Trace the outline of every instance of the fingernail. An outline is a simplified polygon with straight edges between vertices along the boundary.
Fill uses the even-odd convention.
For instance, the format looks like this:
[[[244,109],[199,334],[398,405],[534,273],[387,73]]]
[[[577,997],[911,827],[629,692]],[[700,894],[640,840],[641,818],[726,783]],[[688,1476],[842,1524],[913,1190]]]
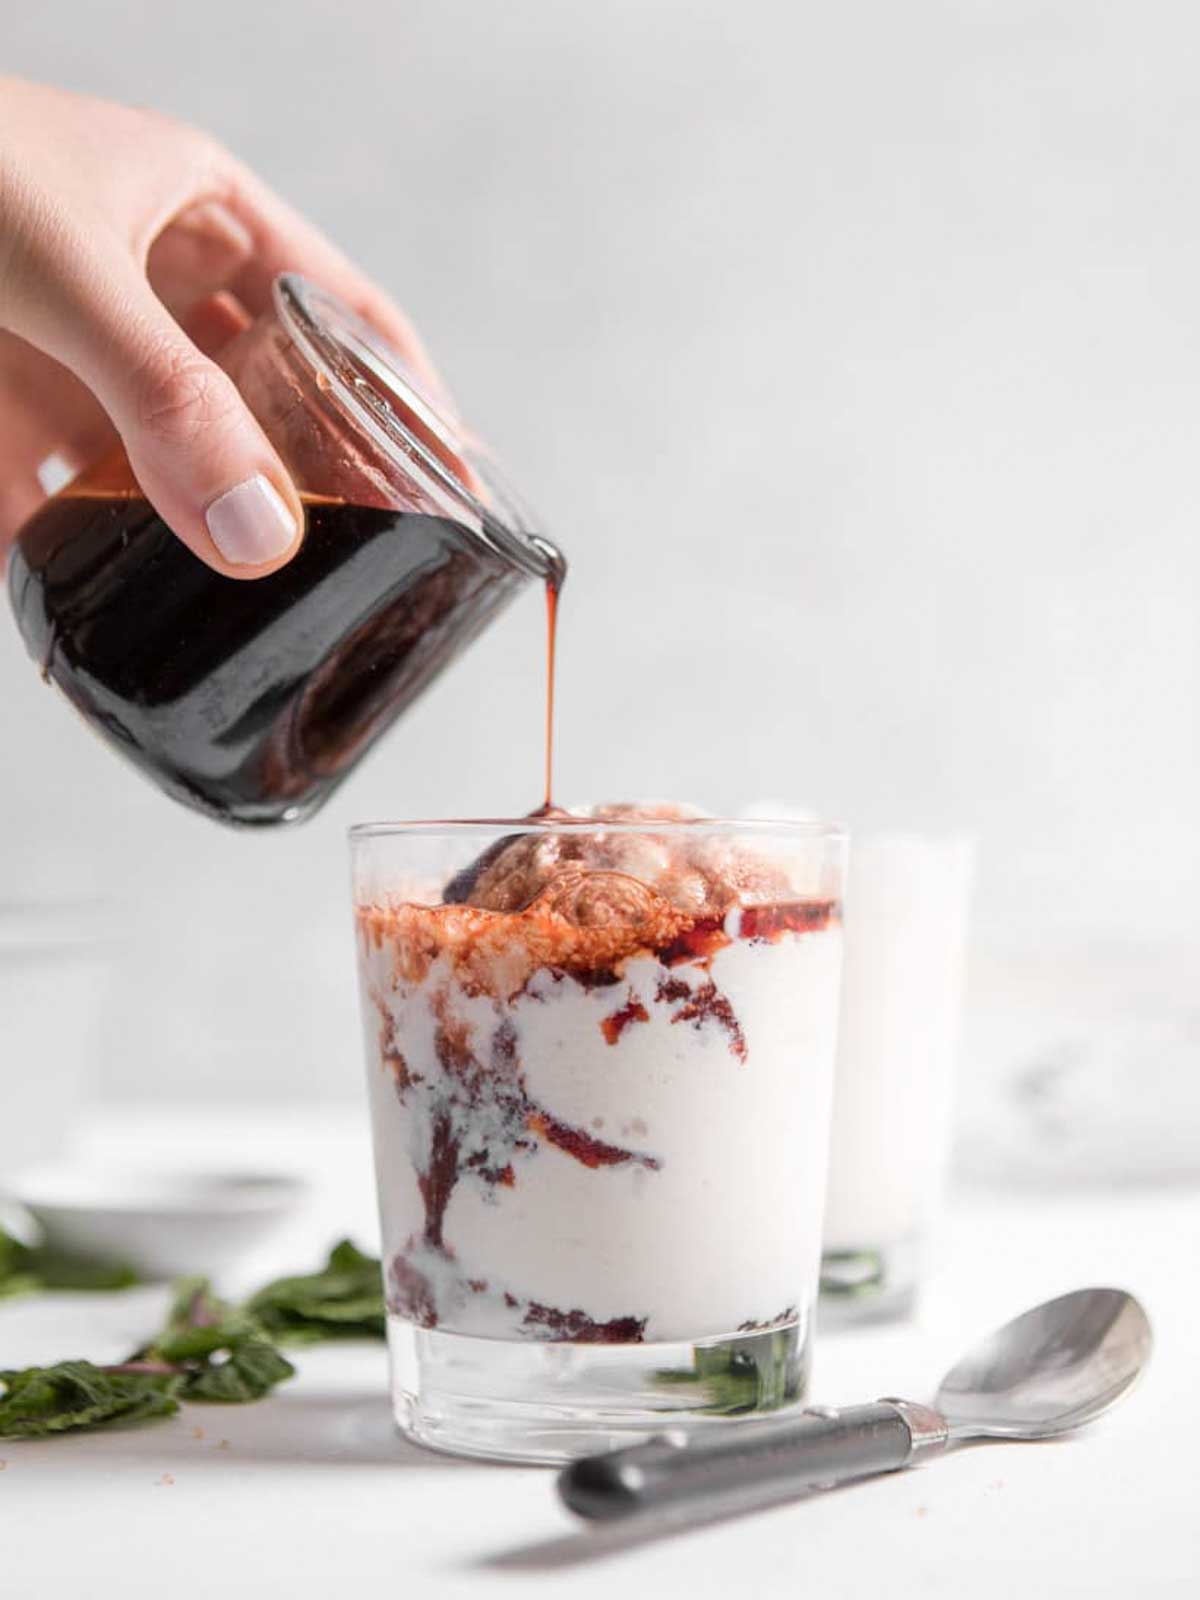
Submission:
[[[286,551],[294,541],[297,529],[288,507],[272,483],[263,474],[257,474],[219,495],[206,509],[205,522],[211,538],[224,559],[232,565],[260,565],[275,559]]]

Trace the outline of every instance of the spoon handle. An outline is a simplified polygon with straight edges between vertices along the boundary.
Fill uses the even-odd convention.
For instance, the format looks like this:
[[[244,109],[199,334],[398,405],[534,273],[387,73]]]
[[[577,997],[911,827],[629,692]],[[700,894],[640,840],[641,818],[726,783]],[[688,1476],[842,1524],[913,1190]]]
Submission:
[[[725,1499],[742,1501],[792,1488],[819,1487],[903,1467],[916,1455],[946,1444],[946,1421],[927,1407],[895,1399],[836,1410],[823,1408],[803,1413],[799,1420],[730,1429],[717,1434],[664,1433],[638,1445],[577,1460],[563,1470],[558,1481],[559,1495],[571,1510],[590,1520],[609,1520],[662,1507]]]

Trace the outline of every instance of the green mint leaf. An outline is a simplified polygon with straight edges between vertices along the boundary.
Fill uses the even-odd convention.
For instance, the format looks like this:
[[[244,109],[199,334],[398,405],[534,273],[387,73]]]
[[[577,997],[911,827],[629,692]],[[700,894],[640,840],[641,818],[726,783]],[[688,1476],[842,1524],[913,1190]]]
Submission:
[[[205,1277],[190,1277],[176,1280],[173,1286],[173,1296],[164,1328],[149,1348],[152,1353],[170,1362],[202,1359],[227,1346],[230,1337],[244,1336],[257,1331],[243,1312],[218,1298]]]
[[[0,1438],[35,1438],[75,1429],[101,1426],[108,1423],[168,1415],[178,1410],[177,1392],[181,1379],[173,1372],[125,1371],[98,1367],[87,1361],[66,1361],[50,1367],[0,1371]]]
[[[0,1299],[17,1298],[22,1296],[39,1292],[42,1287],[41,1280],[31,1273],[13,1272],[0,1278]]]
[[[260,1289],[247,1303],[247,1310],[258,1320],[266,1332],[280,1342],[299,1344],[339,1338],[383,1338],[385,1330],[381,1261],[358,1250],[350,1240],[343,1240],[332,1248],[325,1266],[315,1273],[280,1278]]]
[[[226,1360],[207,1363],[184,1377],[182,1398],[191,1401],[230,1403],[244,1403],[260,1399],[279,1383],[293,1376],[296,1370],[269,1341],[260,1337],[247,1339],[231,1347]]]
[[[173,1414],[181,1401],[244,1403],[260,1399],[296,1371],[275,1346],[278,1340],[299,1343],[346,1337],[384,1337],[384,1309],[380,1262],[344,1239],[331,1250],[325,1266],[316,1273],[276,1279],[240,1307],[217,1298],[206,1278],[178,1279],[165,1324],[159,1334],[120,1365],[100,1367],[84,1360],[0,1372],[0,1437],[29,1438]],[[0,1298],[50,1287],[118,1288],[138,1280],[127,1268],[72,1260],[30,1247],[0,1231]]]
[[[746,1333],[743,1337],[714,1346],[693,1346],[691,1368],[659,1369],[654,1379],[664,1387],[687,1386],[695,1390],[694,1408],[717,1416],[771,1411],[798,1398],[802,1379],[795,1326]]]
[[[124,1263],[87,1259],[39,1247],[32,1252],[31,1272],[36,1276],[41,1287],[48,1290],[95,1291],[119,1290],[136,1285],[141,1281],[136,1271]]]
[[[242,1403],[259,1399],[280,1382],[294,1375],[296,1369],[276,1350],[257,1320],[247,1310],[219,1300],[205,1278],[190,1278],[177,1281],[166,1325],[152,1344],[139,1352],[135,1360],[166,1363],[181,1374],[180,1396],[185,1400]]]
[[[29,1247],[4,1230],[0,1228],[0,1282],[12,1275],[26,1271],[28,1259],[32,1252]]]
[[[33,1252],[30,1247],[0,1228],[0,1299],[13,1298],[36,1292],[41,1288],[41,1282],[31,1263]]]
[[[166,1327],[167,1332],[178,1332],[213,1325],[229,1312],[229,1306],[215,1295],[209,1280],[201,1275],[176,1278],[172,1285],[172,1299],[168,1312]]]
[[[0,1229],[0,1299],[47,1290],[99,1291],[125,1288],[139,1282],[137,1274],[124,1264],[75,1256],[44,1246],[28,1246]]]

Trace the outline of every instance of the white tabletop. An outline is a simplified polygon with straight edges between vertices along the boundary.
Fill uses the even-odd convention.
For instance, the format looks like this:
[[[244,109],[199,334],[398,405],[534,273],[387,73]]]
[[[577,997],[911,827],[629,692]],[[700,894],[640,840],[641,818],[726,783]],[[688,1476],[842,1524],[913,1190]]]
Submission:
[[[9,1600],[121,1596],[332,1596],[352,1580],[370,1580],[405,1600],[503,1595],[636,1596],[922,1596],[1196,1596],[1200,1591],[1197,1346],[1200,1198],[1193,1189],[1059,1196],[957,1192],[945,1226],[938,1272],[916,1323],[828,1334],[819,1340],[814,1398],[836,1404],[896,1393],[926,1398],[964,1341],[1042,1297],[1090,1282],[1126,1285],[1141,1295],[1155,1325],[1158,1345],[1149,1375],[1123,1406],[1088,1432],[1053,1444],[975,1447],[927,1466],[725,1521],[662,1532],[584,1530],[556,1503],[549,1471],[460,1462],[421,1451],[398,1438],[389,1420],[383,1347],[326,1347],[298,1354],[299,1377],[263,1403],[241,1407],[188,1407],[177,1417],[129,1430],[29,1442],[0,1441],[0,1592]],[[307,1266],[338,1233],[374,1242],[369,1150],[362,1121],[341,1111],[259,1115],[230,1107],[226,1113],[127,1114],[98,1121],[88,1140],[96,1151],[122,1157],[296,1168],[314,1177],[313,1205],[244,1273],[248,1281]],[[121,1295],[56,1297],[0,1304],[0,1366],[123,1353],[155,1325],[162,1291],[141,1288]]]

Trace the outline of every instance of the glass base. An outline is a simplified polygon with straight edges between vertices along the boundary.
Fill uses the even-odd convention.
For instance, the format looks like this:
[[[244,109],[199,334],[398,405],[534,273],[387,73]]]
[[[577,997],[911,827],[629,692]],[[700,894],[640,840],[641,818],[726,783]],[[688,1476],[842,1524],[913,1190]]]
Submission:
[[[820,1283],[820,1314],[823,1327],[836,1327],[868,1321],[897,1319],[911,1314],[916,1304],[918,1277],[918,1242],[910,1237],[887,1245],[843,1250],[827,1250],[822,1257]]]
[[[739,1333],[700,1342],[618,1345],[541,1342],[512,1343],[422,1329],[393,1316],[388,1318],[394,1414],[403,1433],[425,1446],[457,1454],[533,1464],[560,1464],[582,1455],[633,1444],[671,1427],[729,1427],[737,1420],[766,1416],[805,1402],[811,1365],[808,1319],[763,1332]]]

